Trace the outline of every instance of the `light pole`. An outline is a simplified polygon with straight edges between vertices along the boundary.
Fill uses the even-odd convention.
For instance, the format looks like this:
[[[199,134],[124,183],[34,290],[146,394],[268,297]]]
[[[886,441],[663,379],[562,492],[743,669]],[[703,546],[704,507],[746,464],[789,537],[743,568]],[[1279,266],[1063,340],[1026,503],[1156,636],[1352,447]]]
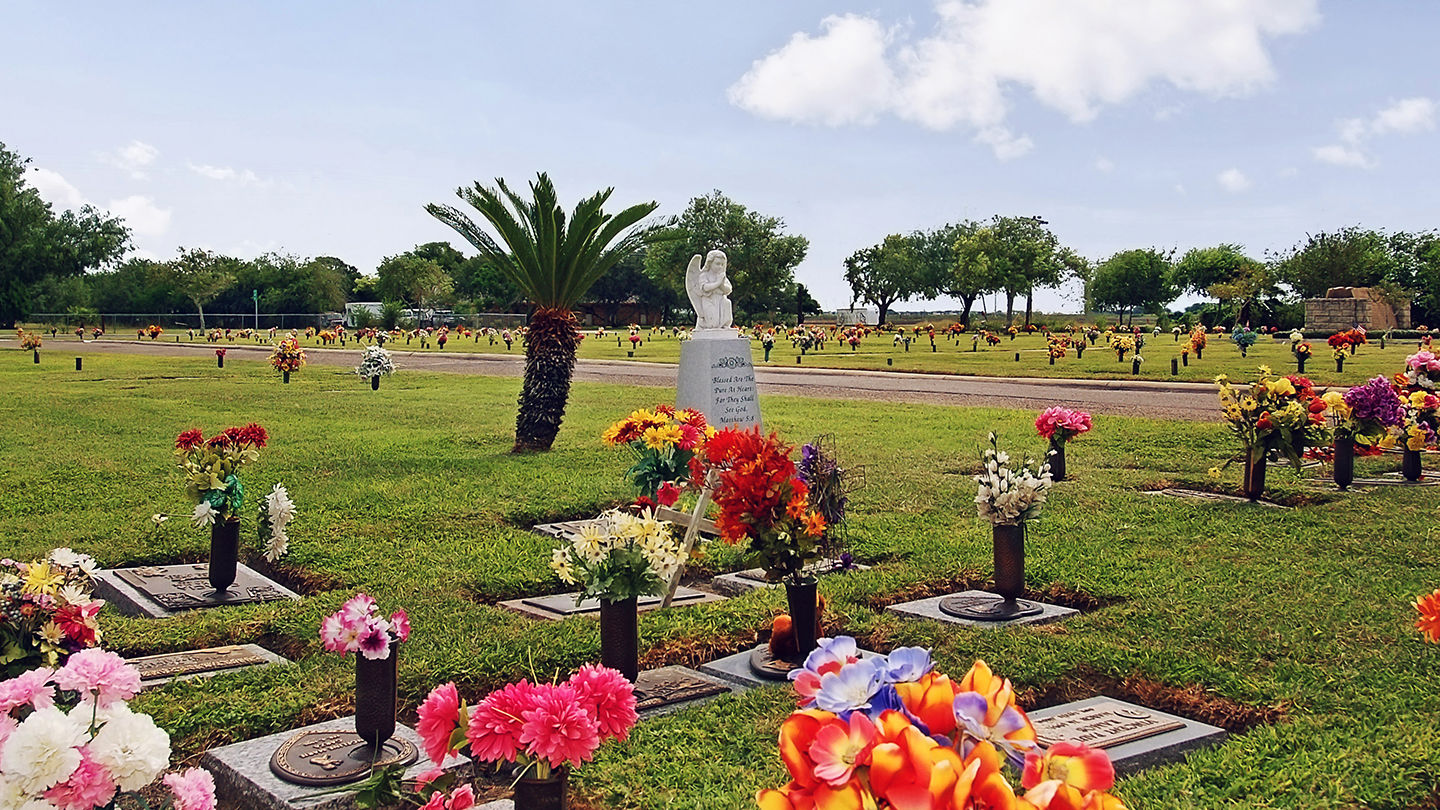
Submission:
[[[252,289],[252,299],[254,303],[255,311],[255,330],[258,335],[259,330],[258,311],[258,289]]]

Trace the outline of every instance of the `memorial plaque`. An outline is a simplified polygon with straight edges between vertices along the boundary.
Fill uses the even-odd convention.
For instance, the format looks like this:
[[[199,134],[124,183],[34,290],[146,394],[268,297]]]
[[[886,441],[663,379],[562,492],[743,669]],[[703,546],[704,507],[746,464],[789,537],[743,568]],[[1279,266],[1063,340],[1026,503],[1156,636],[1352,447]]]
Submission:
[[[158,680],[248,666],[270,663],[271,659],[259,654],[248,645],[232,645],[220,647],[161,654],[127,659],[128,663],[140,672],[142,682]]]
[[[703,339],[697,338],[682,343],[677,386],[677,407],[697,409],[705,415],[708,422],[718,428],[760,426],[761,419],[756,382],[749,340],[737,337],[727,337]]]
[[[245,566],[238,567],[235,582],[226,591],[218,592],[208,582],[208,564],[149,566],[118,570],[114,573],[121,580],[167,611],[172,611],[279,600],[289,598],[286,594]]]
[[[1058,742],[1082,743],[1093,748],[1104,749],[1155,736],[1186,727],[1184,723],[1161,717],[1134,705],[1111,700],[1101,700],[1089,705],[1080,706],[1045,718],[1032,720],[1040,745],[1048,747]]]
[[[566,616],[580,614],[598,613],[600,609],[599,599],[586,599],[576,605],[574,593],[522,599],[523,604],[548,612]],[[671,605],[703,600],[708,594],[688,588],[681,587],[677,591]],[[658,605],[663,599],[658,596],[643,596],[638,598],[637,605],[640,609],[650,606]]]
[[[313,730],[299,733],[283,743],[272,756],[270,766],[273,773],[284,781],[309,786],[341,785],[367,778],[373,769],[397,765],[410,765],[418,759],[418,747],[409,740],[396,736],[381,745],[378,754],[353,731],[327,731]]]
[[[690,673],[678,667],[670,667],[660,670],[648,670],[639,674],[635,688],[637,712],[645,712],[665,706],[722,694],[730,691],[728,686]]]

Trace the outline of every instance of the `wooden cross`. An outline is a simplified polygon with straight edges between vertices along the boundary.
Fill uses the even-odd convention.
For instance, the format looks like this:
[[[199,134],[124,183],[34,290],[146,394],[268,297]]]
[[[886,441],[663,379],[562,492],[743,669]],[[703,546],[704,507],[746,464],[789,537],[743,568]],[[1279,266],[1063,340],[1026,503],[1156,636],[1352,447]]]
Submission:
[[[715,524],[704,517],[713,496],[713,490],[718,482],[718,472],[710,469],[692,514],[688,514],[663,507],[656,516],[687,527],[680,554],[680,562],[670,579],[666,593],[661,604],[661,608],[669,607],[677,590],[685,565],[689,558],[703,524],[706,530],[716,534]]]

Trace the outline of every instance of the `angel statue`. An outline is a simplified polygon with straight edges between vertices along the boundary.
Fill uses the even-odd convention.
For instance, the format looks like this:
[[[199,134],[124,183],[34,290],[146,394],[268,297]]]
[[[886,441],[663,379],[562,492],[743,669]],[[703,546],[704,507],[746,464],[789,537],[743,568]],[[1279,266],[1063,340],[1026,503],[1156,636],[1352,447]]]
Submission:
[[[687,269],[685,285],[688,296],[697,317],[696,330],[730,329],[733,322],[732,305],[728,297],[733,287],[726,277],[727,257],[723,251],[716,249],[708,252],[704,258],[702,268],[702,257],[698,254],[692,257]]]

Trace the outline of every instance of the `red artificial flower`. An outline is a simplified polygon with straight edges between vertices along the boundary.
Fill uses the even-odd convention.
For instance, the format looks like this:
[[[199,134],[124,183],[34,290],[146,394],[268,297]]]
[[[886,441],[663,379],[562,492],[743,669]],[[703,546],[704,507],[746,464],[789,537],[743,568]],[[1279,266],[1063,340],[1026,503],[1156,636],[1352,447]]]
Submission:
[[[175,443],[177,449],[188,451],[200,447],[204,442],[202,431],[198,429],[191,429],[183,432],[178,435]]]
[[[1274,426],[1268,411],[1262,413],[1258,420],[1257,419],[1256,427],[1261,430],[1271,430]]]
[[[251,444],[257,448],[264,448],[268,440],[268,433],[261,425],[252,422],[241,428],[236,429],[240,441]]]
[[[657,490],[656,496],[656,500],[660,505],[668,507],[673,505],[679,500],[682,490],[676,484],[667,481],[661,484]]]

